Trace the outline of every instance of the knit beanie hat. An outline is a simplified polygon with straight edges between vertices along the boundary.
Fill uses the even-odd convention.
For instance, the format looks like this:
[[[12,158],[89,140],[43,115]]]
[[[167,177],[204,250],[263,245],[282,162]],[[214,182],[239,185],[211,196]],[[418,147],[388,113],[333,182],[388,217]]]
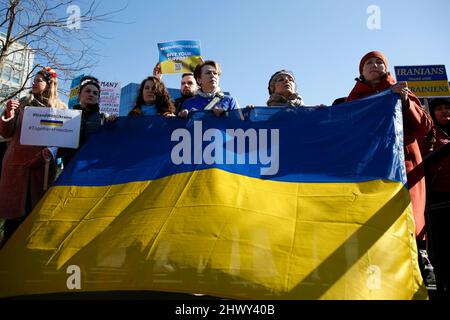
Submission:
[[[283,69],[274,73],[271,77],[269,81],[268,87],[269,95],[270,95],[274,92],[275,88],[275,82],[278,77],[279,76],[283,75],[287,75],[291,76],[294,80],[295,83],[295,78],[293,72],[288,70]]]
[[[367,60],[371,58],[378,58],[382,60],[386,67],[387,70],[388,66],[388,62],[386,57],[382,52],[378,51],[371,51],[363,56],[360,62],[359,67],[359,73],[362,74],[363,68],[364,65]]]
[[[430,114],[434,121],[436,121],[434,113],[434,109],[435,110],[437,106],[444,104],[450,106],[450,98],[435,98],[431,100],[429,104]]]

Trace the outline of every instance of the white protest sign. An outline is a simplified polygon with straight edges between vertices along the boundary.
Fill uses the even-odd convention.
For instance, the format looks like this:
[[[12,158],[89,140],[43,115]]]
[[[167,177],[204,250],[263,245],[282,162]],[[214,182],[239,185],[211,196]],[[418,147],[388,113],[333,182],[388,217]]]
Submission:
[[[47,146],[74,148],[78,148],[81,122],[81,110],[61,109],[42,107],[25,106],[22,123],[20,143],[24,145]]]
[[[106,113],[109,115],[119,115],[120,100],[121,92],[121,87],[120,82],[116,82],[100,81],[100,103],[99,105],[101,113]]]

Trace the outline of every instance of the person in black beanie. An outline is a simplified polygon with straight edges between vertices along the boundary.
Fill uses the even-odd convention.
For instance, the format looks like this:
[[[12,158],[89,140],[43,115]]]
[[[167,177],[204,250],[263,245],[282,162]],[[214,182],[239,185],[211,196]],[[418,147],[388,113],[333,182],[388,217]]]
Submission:
[[[91,135],[100,129],[107,115],[100,113],[99,103],[100,89],[100,84],[98,79],[92,76],[85,76],[80,80],[78,99],[79,97],[80,104],[74,106],[73,110],[81,110],[82,114],[80,134],[80,141],[78,149],[61,148],[59,154],[63,161],[65,167],[81,146],[88,140]]]

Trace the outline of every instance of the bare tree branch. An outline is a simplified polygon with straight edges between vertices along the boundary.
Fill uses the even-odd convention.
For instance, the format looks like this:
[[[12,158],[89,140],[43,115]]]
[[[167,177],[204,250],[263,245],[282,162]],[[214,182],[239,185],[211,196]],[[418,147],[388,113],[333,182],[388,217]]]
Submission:
[[[34,66],[29,66],[23,76],[17,90],[0,99],[0,104],[12,97],[27,89],[26,84],[33,74],[37,67],[48,65],[57,70],[59,79],[63,81],[71,79],[75,75],[92,68],[96,65],[100,52],[95,46],[102,37],[95,32],[95,27],[100,23],[125,23],[112,20],[116,15],[126,9],[127,5],[119,9],[106,12],[100,12],[101,2],[95,0],[0,0],[1,7],[0,12],[0,72],[6,66],[12,69],[11,75],[21,70],[15,58],[22,57],[25,61],[30,54],[34,57]],[[79,15],[76,10],[70,15],[65,9],[69,10],[70,6],[78,7]],[[81,12],[80,2],[87,4]]]

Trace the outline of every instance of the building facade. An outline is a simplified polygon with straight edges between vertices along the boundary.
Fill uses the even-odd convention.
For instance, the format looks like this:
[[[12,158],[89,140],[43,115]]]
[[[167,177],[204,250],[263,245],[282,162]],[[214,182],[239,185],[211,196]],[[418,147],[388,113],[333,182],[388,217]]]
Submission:
[[[11,93],[21,88],[25,81],[28,88],[31,80],[26,78],[32,69],[34,60],[34,54],[25,43],[14,43],[11,47],[4,63],[0,69],[0,99],[6,97]],[[5,40],[5,35],[0,32],[0,39]],[[23,91],[20,96],[27,94]]]
[[[0,67],[0,101],[7,97],[12,93],[21,88],[25,81],[27,86],[29,86],[29,80],[26,79],[33,66],[34,58],[34,54],[25,43],[14,43],[11,47],[4,61]],[[4,111],[5,103],[0,104],[0,115]],[[5,35],[0,32],[0,39],[5,40]],[[19,96],[20,97],[27,93],[23,91]],[[0,143],[4,140],[0,135]]]

